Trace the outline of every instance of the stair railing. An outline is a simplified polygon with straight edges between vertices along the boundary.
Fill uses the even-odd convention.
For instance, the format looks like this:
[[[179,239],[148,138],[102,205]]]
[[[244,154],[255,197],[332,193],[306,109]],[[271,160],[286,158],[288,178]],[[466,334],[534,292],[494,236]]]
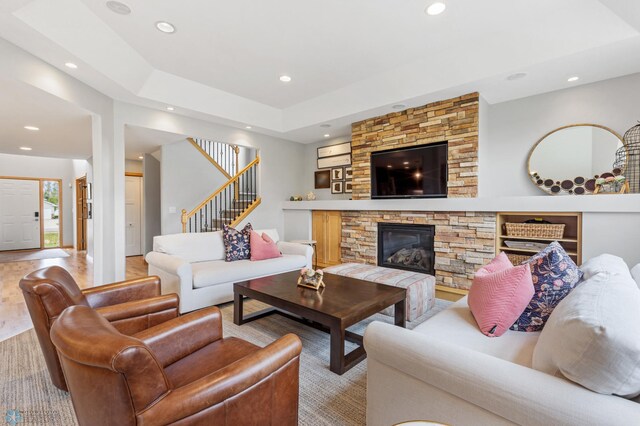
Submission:
[[[239,146],[203,139],[187,138],[187,140],[211,162],[227,179],[230,179],[237,174],[239,159]]]
[[[235,226],[260,204],[261,200],[257,193],[258,168],[261,159],[258,155],[255,159],[191,211],[182,210],[181,219],[183,233],[190,232],[210,232],[222,229],[224,224]]]

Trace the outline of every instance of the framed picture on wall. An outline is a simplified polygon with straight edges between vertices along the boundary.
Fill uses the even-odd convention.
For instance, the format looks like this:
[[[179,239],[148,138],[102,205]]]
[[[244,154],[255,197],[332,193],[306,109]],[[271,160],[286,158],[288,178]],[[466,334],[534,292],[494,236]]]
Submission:
[[[344,180],[344,169],[342,168],[332,168],[331,171],[331,178],[332,182],[335,181],[340,181]]]
[[[317,148],[317,158],[324,158],[329,157],[351,153],[351,143],[349,142],[328,146],[322,147]]]
[[[331,157],[323,158],[317,158],[317,168],[320,169],[351,165],[351,154],[345,154],[343,155],[339,155]]]
[[[331,183],[331,193],[334,194],[340,194],[344,192],[344,182],[342,181],[336,181]]]
[[[344,187],[344,192],[347,193],[352,193],[352,181],[346,181]]]
[[[326,189],[330,188],[330,177],[331,175],[329,170],[324,170],[322,171],[316,171],[315,174],[315,189]]]
[[[352,167],[345,167],[345,179],[352,179],[353,177],[353,172]]]

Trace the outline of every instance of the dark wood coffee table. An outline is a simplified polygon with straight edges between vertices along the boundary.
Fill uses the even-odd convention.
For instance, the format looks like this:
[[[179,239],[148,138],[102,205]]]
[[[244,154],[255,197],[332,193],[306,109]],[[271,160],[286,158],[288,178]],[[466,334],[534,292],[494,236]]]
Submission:
[[[405,289],[332,274],[325,274],[324,280],[326,287],[318,291],[311,289],[297,286],[298,272],[291,272],[234,284],[234,323],[240,325],[276,313],[330,333],[330,370],[338,374],[343,374],[367,356],[362,343],[362,336],[345,329],[363,320],[391,305],[395,305],[395,324],[405,328]],[[243,297],[248,297],[268,304],[274,307],[243,316]],[[359,346],[345,356],[345,339]]]

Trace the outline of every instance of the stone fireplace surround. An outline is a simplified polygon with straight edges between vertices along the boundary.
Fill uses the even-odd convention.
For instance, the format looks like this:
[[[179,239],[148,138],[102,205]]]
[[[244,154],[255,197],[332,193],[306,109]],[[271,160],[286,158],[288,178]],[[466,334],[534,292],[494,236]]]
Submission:
[[[489,262],[495,255],[496,214],[491,212],[449,212],[399,211],[342,211],[342,262],[355,262],[377,265],[377,223],[382,222],[435,225],[434,251],[436,255],[435,262],[436,283],[444,286],[465,289],[470,288],[474,273],[480,266]]]
[[[352,124],[353,200],[366,200],[371,198],[370,156],[372,152],[416,146],[448,140],[448,198],[465,198],[477,196],[479,113],[479,93],[471,93],[466,95],[357,122]],[[455,288],[468,289],[477,268],[491,260],[495,255],[495,213],[415,211],[409,212],[384,211],[344,211],[342,215],[342,234],[341,249],[343,262],[363,262],[377,265],[377,222],[435,225],[435,274],[437,284]]]

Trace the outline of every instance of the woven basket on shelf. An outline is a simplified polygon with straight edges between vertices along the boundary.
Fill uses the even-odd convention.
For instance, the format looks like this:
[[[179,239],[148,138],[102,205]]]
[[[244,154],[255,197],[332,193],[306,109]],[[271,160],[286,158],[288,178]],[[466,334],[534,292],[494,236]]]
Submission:
[[[520,254],[506,253],[505,253],[507,257],[511,262],[514,266],[516,266],[528,260],[529,260],[530,256]]]
[[[565,224],[558,224],[516,223],[506,223],[505,225],[507,236],[512,237],[540,238],[557,239],[563,239]]]

